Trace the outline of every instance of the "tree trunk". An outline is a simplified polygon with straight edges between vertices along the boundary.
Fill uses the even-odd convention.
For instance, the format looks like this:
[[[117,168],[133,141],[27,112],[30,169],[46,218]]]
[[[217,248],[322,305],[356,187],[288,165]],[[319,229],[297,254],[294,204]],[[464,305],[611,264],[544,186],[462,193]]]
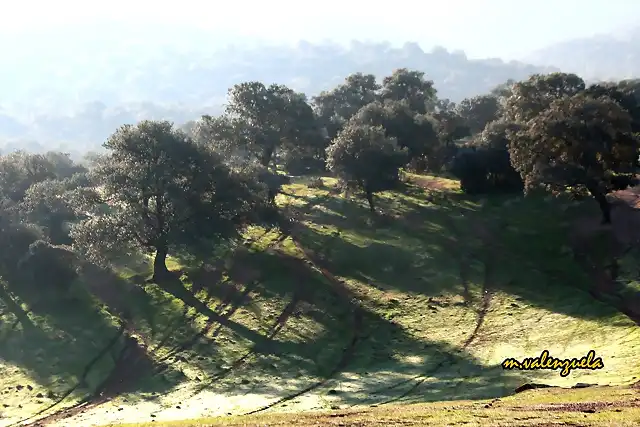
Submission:
[[[371,191],[367,189],[366,192],[366,197],[369,204],[370,210],[373,213],[375,213],[375,208],[372,191]]]
[[[272,159],[274,151],[272,148],[264,148],[262,154],[260,161],[261,165],[265,167],[267,169],[272,161]]]
[[[156,253],[154,258],[153,267],[153,277],[154,281],[162,280],[162,279],[167,277],[168,271],[166,264],[166,259],[168,254],[168,250],[166,246],[161,246],[156,248]]]
[[[603,215],[602,224],[611,224],[611,206],[609,202],[606,197],[606,194],[594,185],[590,185],[588,189],[590,193],[598,203],[602,214]]]

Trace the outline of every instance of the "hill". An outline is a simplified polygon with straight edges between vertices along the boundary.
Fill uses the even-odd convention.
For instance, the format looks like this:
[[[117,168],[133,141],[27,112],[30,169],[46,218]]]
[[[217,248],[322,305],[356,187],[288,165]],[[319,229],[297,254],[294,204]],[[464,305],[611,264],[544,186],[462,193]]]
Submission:
[[[358,72],[371,73],[381,79],[396,69],[405,67],[425,72],[428,79],[433,80],[440,96],[458,102],[465,98],[486,93],[510,79],[521,80],[533,73],[553,71],[557,69],[495,59],[469,60],[463,52],[450,52],[441,47],[427,53],[414,42],[397,48],[387,43],[354,42],[347,47],[331,43],[318,44],[302,42],[292,46],[237,43],[225,46],[212,34],[194,29],[181,29],[179,37],[143,27],[87,28],[80,26],[56,33],[0,39],[5,65],[0,73],[0,139],[11,142],[10,147],[26,147],[38,151],[56,144],[66,144],[62,150],[83,152],[96,147],[118,126],[144,119],[166,119],[179,123],[196,119],[203,114],[219,114],[229,89],[235,84],[253,80],[286,85],[311,97],[340,83],[350,74]]]
[[[571,40],[546,47],[524,57],[525,61],[539,65],[552,65],[561,69],[565,72],[571,72],[580,75],[589,80],[616,80],[638,78],[640,66],[640,27],[636,27],[613,34],[602,34],[587,38]]]
[[[52,415],[48,420],[59,425],[157,421],[223,415],[327,409],[335,411],[381,404],[380,408],[341,418],[345,422],[388,417],[388,423],[412,415],[411,422],[451,422],[439,411],[455,410],[460,422],[484,417],[518,423],[549,420],[628,421],[638,412],[631,388],[590,388],[569,394],[549,389],[503,400],[487,413],[480,413],[476,403],[450,403],[385,410],[388,404],[482,399],[482,404],[511,395],[522,384],[535,383],[566,387],[581,383],[618,386],[634,383],[640,374],[638,310],[629,305],[636,286],[631,277],[635,263],[622,264],[618,289],[604,279],[601,245],[587,245],[599,236],[610,236],[610,229],[592,226],[593,203],[514,196],[471,197],[460,192],[456,181],[409,174],[403,188],[378,194],[382,218],[371,218],[365,205],[338,192],[333,179],[295,178],[278,197],[278,203],[293,220],[291,230],[251,228],[242,247],[224,249],[205,271],[187,258],[169,260],[176,279],[162,285],[144,282],[150,272],[147,260],[127,260],[117,272],[86,270],[66,296],[18,294],[3,289],[0,330],[0,370],[3,376],[0,426],[7,426],[31,415]],[[544,349],[556,358],[581,358],[593,349],[605,366],[596,370],[575,369],[565,376],[554,370],[505,370],[501,365],[505,358],[537,357]],[[598,406],[593,415],[568,405],[550,408],[539,403],[582,401],[586,399],[607,402],[626,399],[625,405]],[[253,420],[286,424],[287,417],[268,416]],[[523,414],[518,419],[507,408],[520,405]],[[558,416],[548,416],[548,410],[559,410]],[[585,258],[594,269],[584,269]]]

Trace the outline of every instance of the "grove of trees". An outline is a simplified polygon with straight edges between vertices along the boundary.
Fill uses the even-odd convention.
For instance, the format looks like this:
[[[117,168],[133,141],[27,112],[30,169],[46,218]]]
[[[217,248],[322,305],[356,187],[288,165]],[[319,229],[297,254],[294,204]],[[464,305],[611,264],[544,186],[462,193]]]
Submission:
[[[175,253],[207,254],[223,242],[238,240],[244,227],[252,224],[275,223],[279,219],[274,199],[284,179],[283,170],[291,174],[333,174],[345,188],[355,190],[376,214],[375,193],[396,186],[402,169],[437,174],[448,173],[460,178],[463,190],[470,193],[549,191],[554,194],[569,192],[590,195],[599,204],[605,223],[611,221],[607,192],[635,183],[640,145],[640,80],[588,85],[576,74],[536,74],[520,82],[508,81],[491,92],[455,103],[439,97],[435,85],[423,72],[402,68],[383,78],[380,85],[374,75],[359,73],[348,76],[341,84],[310,99],[287,86],[253,81],[236,84],[229,91],[226,109],[216,116],[204,116],[184,130],[165,120],[146,120],[120,127],[104,142],[105,152],[79,164],[62,152],[39,154],[18,151],[0,156],[0,275],[9,281],[34,281],[33,272],[59,278],[60,287],[73,276],[68,258],[72,253],[93,263],[108,264],[117,255],[146,253],[154,255],[154,280],[160,280],[167,274],[166,257]]]

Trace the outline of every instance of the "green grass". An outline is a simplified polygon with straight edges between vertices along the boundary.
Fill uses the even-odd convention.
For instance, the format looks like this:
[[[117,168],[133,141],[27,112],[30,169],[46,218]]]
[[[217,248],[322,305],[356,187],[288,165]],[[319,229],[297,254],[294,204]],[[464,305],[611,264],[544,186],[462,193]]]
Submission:
[[[137,333],[148,347],[148,358],[168,364],[163,374],[142,377],[136,390],[73,420],[83,425],[99,422],[147,422],[153,413],[157,420],[243,414],[273,403],[266,413],[361,408],[372,404],[442,402],[431,406],[412,406],[406,411],[419,419],[449,419],[439,408],[461,406],[456,420],[474,422],[477,403],[459,401],[503,398],[524,382],[540,382],[565,387],[580,382],[617,385],[632,383],[640,374],[640,331],[630,319],[588,295],[588,279],[573,259],[567,246],[567,229],[572,218],[589,207],[562,200],[497,196],[476,199],[460,194],[456,181],[408,175],[414,183],[400,191],[379,193],[375,198],[385,217],[371,218],[364,200],[343,197],[334,187],[336,181],[324,177],[324,188],[310,188],[305,178],[286,186],[277,203],[300,216],[301,226],[294,234],[297,241],[345,285],[361,307],[361,327],[354,331],[353,308],[320,271],[307,263],[291,238],[278,242],[279,232],[252,227],[247,233],[248,249],[223,249],[220,276],[194,282],[195,264],[172,257],[168,267],[184,272],[180,282],[163,288],[143,281],[150,274],[145,259],[122,268],[118,274],[86,275],[73,285],[75,301],[64,303],[49,296],[41,308],[30,293],[20,292],[0,294],[0,373],[4,377],[0,394],[0,426],[29,415],[57,400],[46,396],[49,389],[57,396],[77,383],[85,366],[118,331],[117,311],[128,310]],[[576,370],[563,379],[557,371],[504,371],[499,364],[506,358],[535,357],[545,349],[558,358],[583,357],[591,348],[604,360],[604,370]],[[115,363],[111,352],[100,359],[85,381],[61,406],[77,401],[103,380]],[[292,306],[294,310],[274,339],[267,338],[281,313]],[[331,376],[355,335],[357,343],[347,365]],[[485,286],[491,293],[482,322],[478,322]],[[290,400],[277,402],[324,379],[324,384]],[[180,347],[205,327],[207,333],[186,350]],[[213,311],[228,319],[224,325],[206,323]],[[507,410],[495,410],[496,417],[507,417]],[[30,384],[34,390],[8,388]],[[404,418],[402,408],[388,411]],[[632,293],[634,282],[629,277],[627,285]]]

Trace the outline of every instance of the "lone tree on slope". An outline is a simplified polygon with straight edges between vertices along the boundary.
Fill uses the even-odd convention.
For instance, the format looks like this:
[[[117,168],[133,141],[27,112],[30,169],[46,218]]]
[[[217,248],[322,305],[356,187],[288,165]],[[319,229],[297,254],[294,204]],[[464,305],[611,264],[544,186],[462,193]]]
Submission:
[[[399,179],[398,173],[400,168],[406,161],[406,152],[398,148],[395,138],[387,138],[383,126],[374,126],[351,123],[345,127],[327,149],[327,168],[340,179],[345,186],[362,190],[368,202],[371,212],[375,212],[374,193],[392,187]]]

